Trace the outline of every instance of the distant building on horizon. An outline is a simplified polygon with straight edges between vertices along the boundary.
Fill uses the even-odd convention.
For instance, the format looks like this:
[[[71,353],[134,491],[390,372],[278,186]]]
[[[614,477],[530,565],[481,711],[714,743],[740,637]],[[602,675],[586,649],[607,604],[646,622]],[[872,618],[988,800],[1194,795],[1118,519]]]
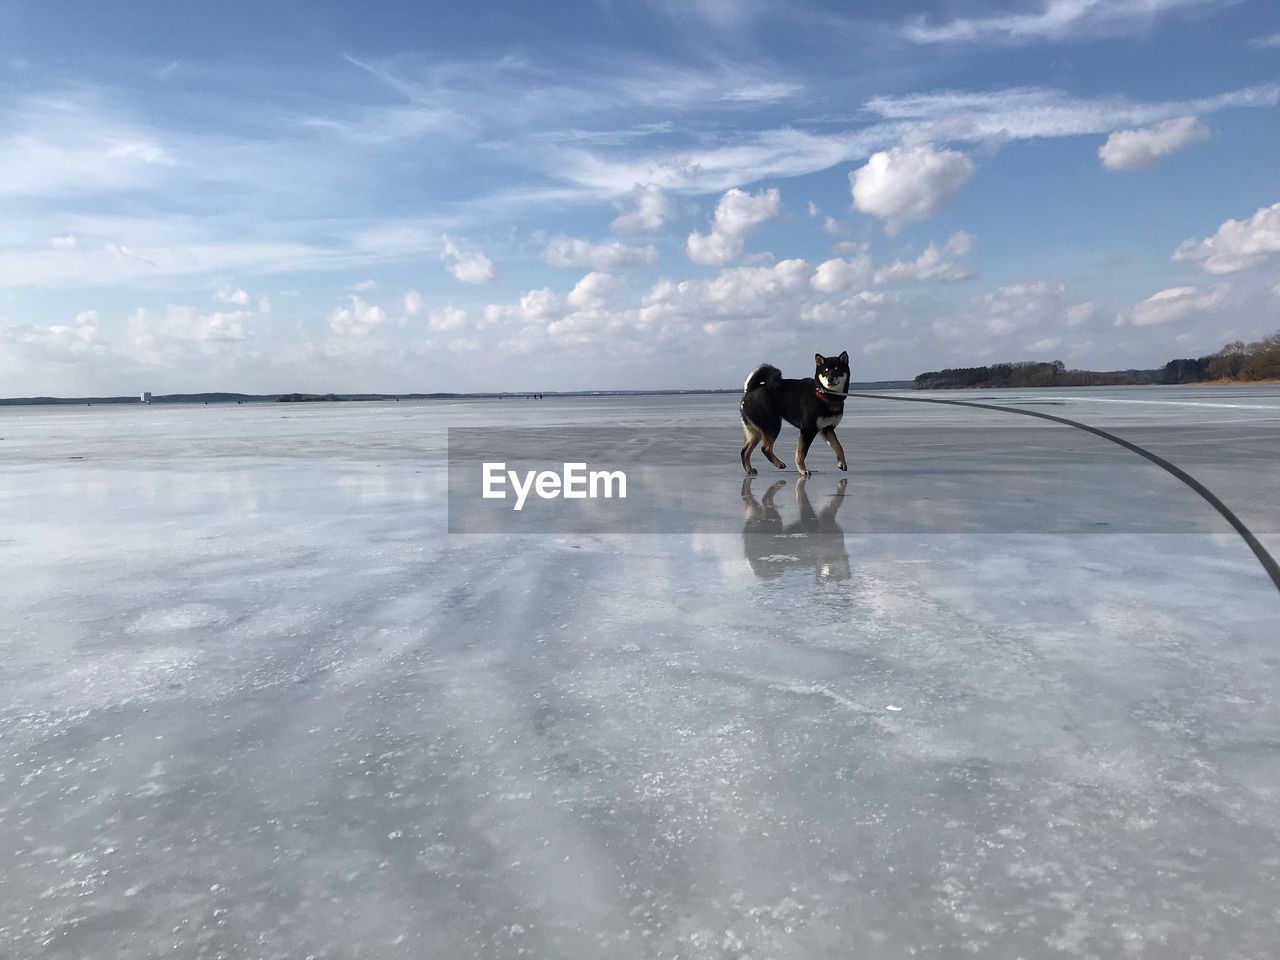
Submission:
[[[152,391],[145,391],[140,394],[140,401],[143,403],[152,403]]]

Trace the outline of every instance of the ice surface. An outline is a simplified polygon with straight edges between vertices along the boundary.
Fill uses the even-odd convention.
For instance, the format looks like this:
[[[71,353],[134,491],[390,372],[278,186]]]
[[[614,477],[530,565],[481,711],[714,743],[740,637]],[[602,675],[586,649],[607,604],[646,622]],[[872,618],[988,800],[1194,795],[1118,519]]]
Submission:
[[[822,450],[799,498],[793,474],[762,506],[776,476],[763,474],[742,493],[733,397],[291,406],[0,409],[0,942],[0,957],[452,958],[505,957],[1269,957],[1280,929],[1280,598],[1242,542],[1209,512],[1195,532],[1155,533],[1167,512],[1210,509],[1149,466],[1151,516],[1139,524],[1142,499],[1118,490],[1110,508],[1141,534],[838,533],[801,524],[801,498],[822,518],[860,517],[859,477],[894,510],[883,443],[858,473],[859,430],[900,437],[915,496],[935,463],[984,475],[969,412],[912,404],[854,401],[840,431],[853,468],[843,494]],[[712,514],[739,517],[733,533],[446,535],[445,427],[653,425],[671,435],[724,428],[723,464],[693,467]],[[981,395],[1103,424],[1187,466],[1280,549],[1280,392],[1177,389]],[[1037,463],[987,474],[1013,504]]]

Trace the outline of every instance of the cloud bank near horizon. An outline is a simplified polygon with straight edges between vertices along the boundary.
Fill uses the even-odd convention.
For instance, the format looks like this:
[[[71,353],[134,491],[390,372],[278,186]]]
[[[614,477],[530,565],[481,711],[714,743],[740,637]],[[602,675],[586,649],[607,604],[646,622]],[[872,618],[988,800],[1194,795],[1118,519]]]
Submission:
[[[665,10],[712,34],[713,55],[617,45],[617,10],[579,26],[599,36],[570,53],[550,39],[512,45],[504,56],[454,43],[448,56],[373,37],[353,52],[321,4],[312,41],[276,62],[248,56],[250,78],[239,84],[206,48],[177,51],[144,78],[127,48],[76,75],[33,35],[24,38],[32,54],[3,67],[12,83],[0,119],[0,192],[11,212],[0,238],[0,370],[7,394],[167,391],[197,383],[220,389],[484,389],[495,377],[514,388],[724,385],[763,356],[849,348],[870,379],[907,377],[922,368],[1051,352],[1074,365],[1154,364],[1176,347],[1192,353],[1262,333],[1280,288],[1279,198],[1264,191],[1280,90],[1269,78],[1265,24],[1224,23],[1211,0],[1121,4],[1055,0],[997,16],[856,21],[816,6],[799,8],[797,23],[821,23],[829,37],[796,33],[810,55],[778,61],[763,44],[783,28],[759,8],[712,20]],[[1256,68],[1229,71],[1239,82],[1187,96],[1081,92],[1060,74],[1054,83],[1015,52],[1028,45],[1068,45],[1112,91],[1192,39],[1224,60],[1258,57]],[[848,71],[836,39],[896,44],[897,73]],[[971,52],[978,47],[994,66],[977,79]],[[1125,60],[1107,42],[1132,37]],[[440,29],[469,29],[466,12]]]

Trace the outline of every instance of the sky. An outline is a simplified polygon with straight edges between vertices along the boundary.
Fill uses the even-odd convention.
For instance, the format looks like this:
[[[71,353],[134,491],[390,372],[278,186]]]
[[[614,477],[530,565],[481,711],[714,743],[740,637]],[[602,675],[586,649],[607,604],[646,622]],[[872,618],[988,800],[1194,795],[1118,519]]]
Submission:
[[[240,391],[395,392],[735,387],[761,361],[810,376],[814,353],[849,352],[855,380],[903,379],[937,368],[1034,358],[1095,370],[1153,366],[1280,330],[1280,8],[1268,0],[1062,0],[834,3],[745,0],[595,0],[554,4],[347,2],[57,4],[0,0],[0,396]]]

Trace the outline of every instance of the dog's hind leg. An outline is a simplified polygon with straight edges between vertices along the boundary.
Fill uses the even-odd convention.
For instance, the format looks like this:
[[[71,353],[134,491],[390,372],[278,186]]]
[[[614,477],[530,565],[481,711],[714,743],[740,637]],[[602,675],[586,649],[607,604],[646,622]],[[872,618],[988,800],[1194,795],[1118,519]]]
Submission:
[[[745,441],[741,451],[741,462],[747,476],[754,476],[759,472],[751,466],[750,459],[752,454],[761,441],[763,434],[743,416],[743,424]]]
[[[763,438],[761,442],[761,450],[772,465],[779,469],[786,469],[786,464],[779,459],[775,454],[773,450],[773,445],[777,438],[779,427],[775,427],[771,432],[767,431],[763,431]]]
[[[759,404],[749,412],[745,401],[742,416],[745,429],[753,430],[762,452],[772,465],[780,469],[785,469],[785,464],[777,458],[772,450],[781,428],[781,417],[766,404]],[[749,464],[744,457],[744,467],[749,467]]]
[[[844,450],[834,431],[834,427],[828,427],[821,430],[821,434],[824,439],[836,454],[838,468],[843,471],[847,471],[847,464]]]
[[[802,429],[797,443],[796,454],[796,468],[801,476],[807,476],[812,473],[806,469],[805,458],[811,444],[817,433],[815,429]]]

